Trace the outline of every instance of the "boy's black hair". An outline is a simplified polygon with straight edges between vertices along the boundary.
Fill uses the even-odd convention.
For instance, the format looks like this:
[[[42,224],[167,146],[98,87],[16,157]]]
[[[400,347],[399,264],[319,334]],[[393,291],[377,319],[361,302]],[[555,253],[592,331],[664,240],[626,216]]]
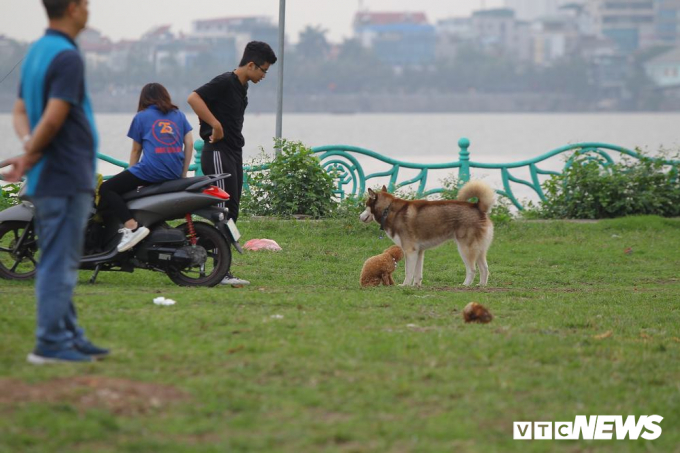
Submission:
[[[277,58],[273,50],[267,43],[259,41],[251,41],[246,45],[241,62],[240,61],[239,67],[244,66],[251,62],[255,63],[256,65],[261,66],[266,62],[270,64],[270,65],[276,63]]]
[[[75,3],[79,4],[82,0],[43,0],[43,4],[46,10],[49,19],[58,19],[63,17],[70,3]]]

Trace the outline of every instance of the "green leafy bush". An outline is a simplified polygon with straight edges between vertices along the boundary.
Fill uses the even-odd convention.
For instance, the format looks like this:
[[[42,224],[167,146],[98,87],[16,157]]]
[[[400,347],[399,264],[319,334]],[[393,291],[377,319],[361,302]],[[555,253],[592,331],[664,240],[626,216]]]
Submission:
[[[330,215],[336,206],[336,202],[333,197],[334,178],[323,169],[318,158],[311,149],[300,142],[283,139],[275,139],[275,148],[282,152],[273,159],[262,151],[262,156],[254,164],[268,167],[250,174],[249,183],[249,191],[244,191],[241,203],[243,212],[252,215],[280,216],[307,215],[317,218]]]
[[[15,205],[19,203],[19,199],[17,197],[17,193],[19,192],[20,186],[19,184],[6,184],[1,186],[0,187],[0,210],[3,210],[7,208]]]
[[[538,208],[539,215],[544,218],[562,218],[593,219],[612,218],[633,215],[655,215],[671,217],[680,216],[680,180],[678,176],[678,166],[672,167],[663,164],[663,158],[651,158],[643,155],[641,159],[633,159],[626,156],[619,162],[608,166],[599,158],[577,153],[572,157],[572,164],[559,175],[554,175],[542,185],[547,198]]]
[[[366,196],[360,199],[350,195],[335,204],[332,214],[330,217],[338,219],[348,219],[353,221],[359,218],[360,214],[364,211],[365,207]]]

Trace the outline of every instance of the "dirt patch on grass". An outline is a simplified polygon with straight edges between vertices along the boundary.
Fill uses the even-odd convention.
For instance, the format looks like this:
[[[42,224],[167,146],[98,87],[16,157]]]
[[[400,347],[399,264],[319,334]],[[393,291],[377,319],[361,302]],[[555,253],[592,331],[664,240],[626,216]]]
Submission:
[[[516,288],[485,287],[483,288],[477,287],[451,287],[443,286],[445,287],[440,287],[424,288],[428,290],[450,292],[461,292],[488,293],[507,292],[512,290]]]
[[[548,223],[564,223],[587,224],[595,224],[601,222],[596,219],[532,219],[530,220],[521,220],[518,222],[533,223],[537,224]]]
[[[335,411],[331,411],[320,408],[314,408],[309,410],[310,417],[313,421],[328,424],[334,425],[339,423],[343,423],[348,421],[352,418],[351,414],[343,413]]]
[[[641,280],[640,284],[650,284],[667,285],[671,285],[675,284],[680,283],[680,279],[676,278],[669,278],[667,279],[645,279]]]
[[[81,411],[92,409],[105,409],[115,414],[128,416],[144,414],[162,409],[173,403],[189,399],[188,395],[184,392],[171,386],[134,381],[125,379],[97,376],[76,376],[78,377],[61,378],[32,384],[28,384],[18,380],[8,379],[0,379],[0,405],[16,405],[24,403],[62,403],[71,405]]]

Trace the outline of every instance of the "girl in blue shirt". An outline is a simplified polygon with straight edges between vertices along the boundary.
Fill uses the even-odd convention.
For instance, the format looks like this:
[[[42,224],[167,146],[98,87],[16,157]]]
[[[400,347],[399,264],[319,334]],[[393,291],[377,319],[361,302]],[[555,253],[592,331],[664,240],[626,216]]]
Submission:
[[[131,124],[128,135],[133,141],[129,168],[101,184],[100,195],[103,208],[112,210],[124,226],[119,232],[124,234],[117,248],[120,253],[132,248],[149,234],[149,229],[136,222],[122,197],[123,194],[139,187],[186,177],[192,154],[193,146],[192,128],[183,113],[172,103],[169,93],[163,85],[156,83],[149,83],[143,87],[140,95],[138,111]]]

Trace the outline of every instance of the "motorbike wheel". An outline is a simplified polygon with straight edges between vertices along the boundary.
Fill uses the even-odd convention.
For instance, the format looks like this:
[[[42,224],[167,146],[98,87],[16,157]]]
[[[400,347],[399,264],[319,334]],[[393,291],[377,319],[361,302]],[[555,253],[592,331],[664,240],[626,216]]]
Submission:
[[[170,271],[166,274],[173,282],[181,286],[204,286],[211,287],[219,284],[226,275],[230,268],[232,258],[230,245],[226,238],[215,228],[207,223],[199,222],[193,222],[194,227],[198,241],[197,244],[205,248],[208,257],[205,263],[201,265],[174,271]],[[182,231],[188,237],[188,226],[186,223],[180,225],[176,228]]]
[[[13,222],[4,222],[0,224],[0,278],[12,280],[28,280],[33,278],[36,272],[38,248],[35,233],[32,227],[24,241],[20,250],[16,250],[16,245],[30,224],[29,222],[24,222],[17,221]]]

